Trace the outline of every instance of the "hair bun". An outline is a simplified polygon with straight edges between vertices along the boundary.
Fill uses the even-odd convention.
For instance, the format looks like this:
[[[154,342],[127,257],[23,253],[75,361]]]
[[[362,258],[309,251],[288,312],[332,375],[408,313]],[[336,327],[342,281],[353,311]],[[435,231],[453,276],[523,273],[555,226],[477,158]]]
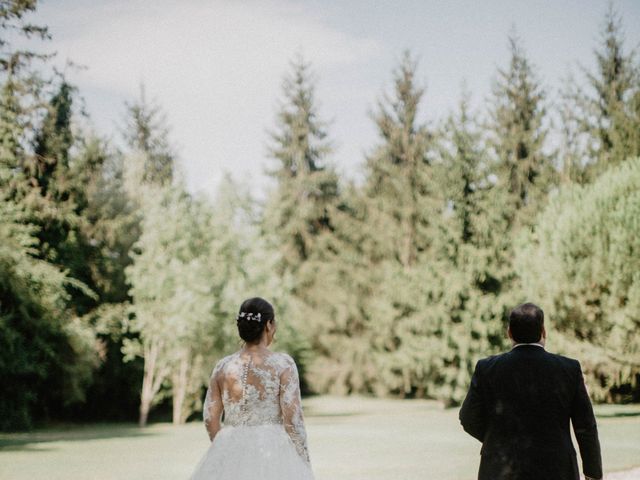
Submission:
[[[264,299],[257,297],[245,300],[242,304],[237,315],[236,320],[239,335],[245,342],[254,343],[259,341],[268,322],[273,320],[275,315],[272,305]]]

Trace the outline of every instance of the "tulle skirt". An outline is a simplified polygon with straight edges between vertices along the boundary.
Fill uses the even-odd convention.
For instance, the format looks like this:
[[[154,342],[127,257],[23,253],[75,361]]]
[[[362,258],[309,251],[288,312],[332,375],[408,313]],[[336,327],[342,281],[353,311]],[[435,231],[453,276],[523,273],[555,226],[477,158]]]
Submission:
[[[226,426],[219,431],[191,477],[191,480],[313,480],[313,474],[311,468],[298,454],[290,438],[282,425],[261,425],[259,426]]]

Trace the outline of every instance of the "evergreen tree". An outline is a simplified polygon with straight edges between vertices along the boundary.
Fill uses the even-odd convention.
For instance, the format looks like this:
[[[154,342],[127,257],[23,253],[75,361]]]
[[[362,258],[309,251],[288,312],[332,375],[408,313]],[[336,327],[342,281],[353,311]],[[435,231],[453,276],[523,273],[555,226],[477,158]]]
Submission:
[[[50,56],[23,46],[17,47],[10,41],[15,38],[26,40],[35,37],[43,41],[50,38],[47,27],[30,23],[25,18],[36,9],[36,0],[9,0],[0,4],[0,84],[2,88],[0,95],[0,161],[9,166],[12,175],[10,181],[14,190],[23,188],[21,169],[28,153],[24,149],[31,138],[30,131],[41,111],[42,103],[41,95],[43,86],[46,82],[32,65],[35,60],[46,61]]]
[[[566,79],[560,94],[560,101],[558,107],[560,133],[561,135],[558,153],[561,183],[565,184],[572,183],[584,184],[589,180],[590,136],[585,131],[583,121],[579,116],[577,104],[580,97],[575,78],[571,75]]]
[[[272,134],[271,156],[276,162],[275,167],[268,172],[276,180],[277,186],[271,196],[266,212],[265,225],[268,230],[275,232],[277,243],[282,253],[282,272],[298,272],[303,264],[323,252],[322,241],[332,229],[331,214],[339,194],[337,174],[327,163],[327,157],[331,150],[327,138],[326,125],[319,118],[315,101],[315,91],[308,65],[301,57],[291,64],[292,72],[284,78],[282,92],[284,97],[277,114],[277,128]]]
[[[477,358],[503,348],[503,319],[509,306],[503,287],[509,283],[512,269],[504,267],[511,261],[505,255],[509,224],[498,210],[500,193],[490,176],[490,163],[482,132],[469,106],[469,94],[464,91],[458,109],[446,122],[441,135],[438,176],[440,192],[444,205],[442,224],[435,237],[435,258],[438,275],[446,288],[437,308],[443,310],[438,335],[440,339],[439,353],[441,365],[433,382],[432,395],[449,404],[457,404],[463,400]]]
[[[24,162],[30,155],[25,143],[29,136],[29,124],[23,123],[25,114],[19,99],[19,82],[11,77],[5,84],[3,90],[4,100],[0,106],[0,135],[2,142],[0,165],[0,187],[2,252],[1,256],[0,328],[2,332],[4,357],[0,376],[7,382],[2,388],[8,394],[0,407],[5,413],[0,428],[28,428],[43,420],[58,416],[72,405],[82,401],[95,361],[92,332],[67,309],[70,301],[68,290],[91,294],[85,285],[70,276],[63,265],[55,264],[50,257],[40,255],[42,226],[34,221],[40,207],[46,206],[49,212],[56,210],[52,203],[37,201],[40,195],[28,178]]]
[[[452,223],[455,227],[451,234],[458,239],[454,245],[473,243],[477,236],[475,222],[478,212],[482,188],[487,185],[488,180],[482,176],[482,168],[486,171],[487,156],[482,146],[482,136],[475,123],[469,106],[470,95],[465,89],[456,115],[452,115],[448,118],[444,128],[444,141],[440,143],[446,145],[442,150],[442,172],[445,181],[441,184],[446,187],[444,193]]]
[[[336,257],[335,224],[339,212],[341,197],[338,176],[328,160],[331,148],[327,138],[326,125],[319,117],[315,96],[315,89],[309,65],[301,57],[291,63],[291,72],[285,76],[282,89],[283,97],[276,116],[276,127],[271,136],[270,154],[275,162],[269,173],[275,179],[276,185],[269,198],[264,210],[263,227],[269,249],[278,252],[279,260],[276,267],[278,274],[290,287],[290,301],[286,310],[290,320],[290,333],[296,329],[303,333],[298,336],[299,347],[292,352],[304,368],[305,361],[302,357],[308,340],[329,321],[331,308],[326,299],[336,287],[328,278]]]
[[[3,187],[10,187],[13,191],[17,187],[16,182],[23,178],[20,161],[24,156],[22,144],[23,129],[20,122],[20,106],[16,97],[15,89],[12,81],[8,81],[2,86],[0,106],[0,161],[5,168],[3,177],[1,179]]]
[[[41,188],[41,195],[48,196],[50,183],[54,180],[61,191],[51,192],[56,200],[65,200],[68,195],[64,190],[64,186],[59,184],[64,183],[69,164],[70,150],[74,142],[71,126],[72,114],[72,88],[67,82],[63,80],[57,92],[50,100],[48,111],[36,136],[34,152],[34,164],[31,172],[35,182]]]
[[[583,127],[592,138],[591,155],[594,163],[591,174],[596,175],[612,165],[618,164],[630,156],[637,156],[640,152],[637,132],[640,128],[640,117],[638,113],[638,99],[640,95],[640,73],[634,50],[626,52],[624,46],[624,37],[620,17],[610,3],[601,33],[601,47],[595,51],[597,67],[594,73],[585,69],[589,90],[578,96],[579,113]]]
[[[68,285],[77,283],[58,267],[35,257],[34,252],[37,246],[36,229],[25,221],[25,211],[2,191],[0,196],[0,303],[0,387],[4,392],[0,401],[0,430],[30,428],[60,412],[69,405],[83,400],[85,387],[89,381],[94,362],[92,335],[82,324],[67,315],[66,308],[68,298],[66,290]]]
[[[46,26],[33,24],[26,19],[36,10],[37,0],[8,0],[0,3],[0,83],[11,92],[8,96],[11,97],[12,109],[20,116],[18,124],[24,126],[29,121],[33,121],[39,112],[42,87],[47,82],[33,65],[38,62],[46,64],[51,55],[40,53],[32,47],[30,40],[34,37],[40,40],[47,40],[51,38]],[[6,89],[3,94],[3,101],[8,100]],[[21,45],[14,45],[13,40],[23,41]]]
[[[28,39],[34,37],[44,40],[50,38],[47,27],[28,22],[25,17],[27,17],[36,10],[37,0],[7,0],[0,3],[0,30],[7,33],[0,36],[0,71],[2,75],[14,76],[28,67],[33,60],[46,58],[48,57],[35,51],[22,48],[15,48],[10,39],[16,36]]]
[[[98,296],[97,306],[83,315],[83,321],[95,330],[97,349],[100,361],[88,388],[86,400],[83,405],[75,407],[74,417],[89,420],[103,419],[116,420],[130,420],[136,417],[139,404],[140,380],[142,376],[142,361],[124,362],[122,350],[124,340],[137,335],[127,330],[127,320],[130,298],[124,269],[131,263],[130,253],[140,234],[140,208],[124,188],[124,157],[99,138],[80,135],[77,147],[78,152],[72,158],[70,172],[70,193],[77,210],[81,212],[82,255],[76,258],[85,261],[82,272],[90,273],[91,286]]]
[[[126,125],[123,131],[125,142],[132,152],[144,155],[145,160],[142,168],[144,172],[142,179],[144,182],[157,184],[161,185],[171,183],[174,175],[175,154],[172,150],[168,140],[169,134],[169,129],[166,123],[166,118],[158,105],[153,102],[149,102],[146,97],[144,86],[140,86],[140,98],[136,102],[126,105],[127,109]]]
[[[433,148],[432,135],[418,119],[419,106],[424,92],[415,82],[417,64],[406,51],[393,77],[393,94],[380,100],[373,116],[380,138],[380,143],[367,158],[364,191],[367,200],[368,244],[373,281],[371,296],[363,307],[373,333],[373,363],[382,372],[379,385],[372,389],[404,395],[428,395],[430,377],[433,373],[431,357],[435,317],[434,309],[424,307],[440,296],[438,281],[434,281],[431,243],[441,214],[438,200],[431,156]]]
[[[1,375],[11,386],[3,385],[3,391],[17,390],[6,402],[11,406],[2,427],[27,427],[44,419],[58,416],[72,405],[81,401],[95,361],[92,333],[68,308],[71,303],[68,292],[75,291],[87,296],[92,294],[86,285],[74,278],[57,258],[44,254],[41,240],[44,224],[40,219],[51,217],[67,218],[68,210],[59,211],[57,203],[41,196],[37,182],[33,181],[31,167],[36,157],[31,145],[43,114],[44,96],[43,86],[48,84],[32,65],[32,60],[48,58],[28,48],[14,48],[9,40],[17,34],[27,39],[33,36],[48,39],[47,28],[26,23],[25,16],[35,10],[36,2],[16,0],[0,3],[0,80],[2,85],[0,109],[0,193],[2,204],[3,283],[0,303],[4,359]]]
[[[372,115],[382,142],[367,159],[365,193],[371,200],[374,207],[375,214],[380,222],[391,222],[394,228],[390,231],[380,224],[377,228],[381,231],[386,231],[394,237],[380,254],[393,256],[403,267],[410,267],[415,264],[420,253],[426,250],[429,242],[427,232],[430,222],[429,217],[434,213],[431,207],[436,204],[431,199],[434,190],[431,176],[430,159],[426,156],[431,136],[424,125],[419,124],[417,117],[419,104],[424,92],[415,82],[415,74],[417,65],[406,51],[399,67],[394,73],[394,98],[385,97],[378,103],[378,111]]]
[[[508,193],[506,209],[511,209],[511,215],[516,226],[532,224],[535,214],[543,204],[546,196],[556,179],[556,172],[551,158],[544,151],[545,142],[548,132],[545,122],[546,111],[544,105],[545,94],[515,34],[509,37],[510,51],[510,66],[505,70],[500,69],[493,87],[493,97],[489,128],[491,135],[490,139],[496,160],[494,171],[502,188]]]
[[[91,241],[87,236],[88,220],[84,215],[83,208],[87,206],[85,189],[90,188],[90,184],[100,172],[100,165],[83,164],[81,169],[73,168],[76,161],[71,155],[71,149],[75,142],[72,132],[72,87],[63,80],[57,91],[49,101],[44,119],[36,130],[33,145],[33,155],[26,158],[24,169],[30,190],[24,200],[33,213],[30,221],[38,227],[39,255],[68,270],[71,276],[81,281],[90,288],[95,287],[90,266],[90,258],[96,254]],[[99,299],[97,292],[71,290],[69,308],[79,315],[83,315],[96,306]],[[84,183],[80,184],[73,174],[80,174]]]
[[[322,354],[312,372],[312,377],[323,390],[340,393],[371,392],[379,394],[426,395],[432,366],[431,347],[434,321],[431,308],[424,308],[433,298],[438,287],[433,282],[430,259],[431,239],[439,214],[431,163],[428,154],[431,146],[431,135],[418,119],[418,110],[423,91],[415,84],[416,65],[407,52],[394,75],[394,96],[382,98],[373,117],[380,136],[380,143],[367,158],[365,183],[361,192],[352,192],[345,203],[346,219],[339,222],[340,259],[331,273],[339,287],[333,295],[334,306],[329,325],[315,336],[315,348]]]

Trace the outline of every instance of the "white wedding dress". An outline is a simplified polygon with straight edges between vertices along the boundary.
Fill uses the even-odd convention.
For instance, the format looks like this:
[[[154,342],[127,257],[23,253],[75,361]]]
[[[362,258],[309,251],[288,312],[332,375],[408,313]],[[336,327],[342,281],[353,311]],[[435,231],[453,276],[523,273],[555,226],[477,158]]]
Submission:
[[[204,405],[204,421],[210,435],[214,434],[211,444],[192,476],[192,480],[313,480],[309,458],[301,404],[298,372],[295,363],[289,355],[267,351],[257,352],[242,350],[222,359],[213,370]],[[224,417],[222,429],[216,432],[222,412]]]

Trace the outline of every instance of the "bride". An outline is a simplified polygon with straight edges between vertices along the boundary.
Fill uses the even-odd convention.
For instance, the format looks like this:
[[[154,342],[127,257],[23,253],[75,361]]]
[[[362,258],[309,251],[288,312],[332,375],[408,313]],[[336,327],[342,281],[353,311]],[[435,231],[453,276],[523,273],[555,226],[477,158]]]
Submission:
[[[237,319],[238,332],[245,344],[241,350],[220,360],[213,370],[204,403],[204,422],[212,443],[192,475],[191,480],[302,480],[313,479],[307,446],[301,403],[298,373],[295,363],[289,355],[270,351],[269,347],[276,332],[276,324],[273,306],[261,298],[251,298],[242,303]],[[221,427],[221,419],[224,414],[224,421]]]

